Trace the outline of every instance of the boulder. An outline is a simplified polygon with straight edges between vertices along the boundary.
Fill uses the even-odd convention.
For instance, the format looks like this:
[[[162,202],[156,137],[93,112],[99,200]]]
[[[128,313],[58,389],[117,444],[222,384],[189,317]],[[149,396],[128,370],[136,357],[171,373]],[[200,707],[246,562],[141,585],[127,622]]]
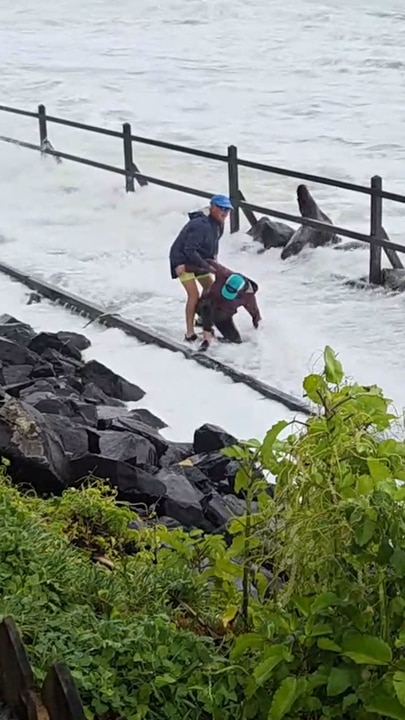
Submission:
[[[109,396],[125,401],[137,401],[143,398],[145,394],[144,390],[126,380],[102,364],[95,360],[91,360],[84,365],[80,371],[80,375],[85,383],[89,382],[93,383]]]
[[[131,465],[122,461],[109,459],[97,454],[87,453],[70,461],[70,484],[76,484],[87,476],[106,479],[110,481],[111,485],[117,488],[119,499],[134,503],[143,503],[149,506],[153,504],[165,495],[166,487],[157,477],[140,468]]]
[[[123,415],[118,418],[111,421],[104,421],[107,425],[107,429],[119,431],[128,431],[142,436],[151,442],[156,449],[159,459],[167,450],[169,446],[169,442],[157,431],[151,427],[127,415]]]
[[[195,454],[205,453],[219,450],[225,447],[237,444],[237,439],[218,426],[207,423],[195,430],[193,444]]]
[[[53,367],[50,363],[45,360],[40,360],[32,369],[31,374],[31,378],[42,378],[53,377],[55,376],[55,372]]]
[[[12,398],[4,403],[0,410],[0,454],[11,461],[10,472],[15,480],[32,486],[40,493],[61,492],[65,486],[69,476],[69,468],[62,442],[44,416],[28,404]]]
[[[51,348],[46,348],[41,354],[42,359],[51,364],[54,370],[55,376],[73,376],[80,370],[84,363],[70,357],[63,356],[62,353],[55,349]]]
[[[46,419],[47,423],[53,430],[60,439],[63,445],[64,450],[71,458],[83,455],[89,451],[89,444],[87,431],[85,427],[77,425],[69,418],[55,414],[45,414],[41,415]]]
[[[2,314],[0,317],[0,336],[13,341],[20,345],[27,346],[35,336],[35,332],[31,326],[18,320],[12,316],[7,314]]]
[[[169,426],[158,417],[148,410],[144,408],[137,408],[129,411],[129,416],[134,418],[139,421],[157,430],[163,429]]]
[[[260,242],[265,250],[266,250],[272,247],[279,248],[285,246],[294,234],[294,230],[289,226],[284,223],[273,221],[268,217],[264,216],[258,220],[256,224],[248,230],[247,234],[251,236],[255,242]]]
[[[39,356],[28,348],[4,337],[0,337],[0,362],[3,366],[28,364],[32,366],[36,365],[40,360]]]
[[[20,398],[21,392],[31,387],[32,383],[31,379],[17,383],[6,385],[4,385],[3,390],[9,395],[15,398]]]
[[[67,357],[80,362],[82,361],[80,350],[68,339],[63,339],[59,337],[60,333],[41,332],[33,338],[29,344],[29,349],[38,354],[41,355],[49,349],[53,349]]]
[[[90,452],[100,454],[105,457],[115,460],[121,460],[136,466],[156,466],[158,461],[155,447],[150,441],[143,437],[134,433],[107,430],[102,432],[89,430],[89,448]]]
[[[193,455],[179,462],[180,467],[186,466],[198,468],[210,481],[214,485],[217,490],[221,484],[225,483],[227,488],[229,487],[229,478],[227,475],[227,470],[230,460],[220,452],[215,451],[210,453],[204,453]]]
[[[106,405],[110,407],[121,407],[125,409],[125,413],[127,410],[123,402],[120,400],[115,399],[109,396],[99,387],[95,383],[90,382],[83,385],[82,395],[85,400],[89,402],[94,403],[97,405]],[[116,416],[118,416],[117,411],[116,412]]]
[[[14,365],[2,368],[2,376],[3,380],[2,384],[7,385],[11,385],[20,383],[24,383],[30,379],[30,374],[33,369],[31,365],[27,364],[21,365]]]
[[[185,527],[198,527],[204,529],[208,526],[202,509],[201,502],[204,496],[201,492],[196,489],[186,477],[181,468],[177,467],[176,469],[170,468],[161,469],[154,477],[163,484],[164,490],[162,501],[159,504],[159,508],[162,512],[162,514],[170,517],[178,521]]]
[[[168,447],[165,453],[161,456],[160,461],[161,467],[169,467],[178,463],[193,455],[193,447],[192,443],[182,443],[168,442]]]
[[[207,502],[203,504],[205,518],[217,529],[225,529],[226,524],[235,517],[243,515],[246,511],[246,506],[244,501],[232,495],[221,495],[214,490]]]
[[[83,334],[69,331],[59,331],[54,335],[63,343],[64,347],[75,348],[80,351],[84,351],[91,346],[90,340],[85,336]]]
[[[40,413],[54,414],[71,418],[80,424],[90,425],[96,427],[97,423],[97,407],[81,401],[80,397],[74,395],[73,391],[68,389],[59,391],[67,395],[56,394],[55,392],[39,391],[35,391],[24,393],[24,401],[28,404],[36,408]]]

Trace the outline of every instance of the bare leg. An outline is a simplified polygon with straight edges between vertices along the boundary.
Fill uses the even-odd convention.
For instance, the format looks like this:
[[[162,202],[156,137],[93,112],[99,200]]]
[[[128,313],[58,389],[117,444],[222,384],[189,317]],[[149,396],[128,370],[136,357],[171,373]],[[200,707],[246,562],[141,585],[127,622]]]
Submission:
[[[195,334],[194,329],[194,321],[196,308],[199,298],[199,292],[198,287],[195,280],[188,280],[182,282],[184,288],[187,294],[187,298],[185,311],[186,323],[186,336],[189,337],[193,336]]]

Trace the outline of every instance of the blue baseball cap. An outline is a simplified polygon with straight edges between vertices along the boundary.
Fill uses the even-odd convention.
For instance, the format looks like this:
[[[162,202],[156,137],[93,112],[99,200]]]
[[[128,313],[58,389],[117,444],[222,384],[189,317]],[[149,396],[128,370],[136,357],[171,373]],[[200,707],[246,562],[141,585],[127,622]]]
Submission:
[[[225,195],[218,194],[213,196],[210,201],[210,206],[214,205],[222,209],[229,209],[229,210],[233,209],[232,203],[231,202],[229,198]]]
[[[232,301],[236,298],[239,292],[245,288],[246,284],[246,279],[242,275],[238,274],[233,274],[228,277],[221,290],[221,294],[224,299]]]

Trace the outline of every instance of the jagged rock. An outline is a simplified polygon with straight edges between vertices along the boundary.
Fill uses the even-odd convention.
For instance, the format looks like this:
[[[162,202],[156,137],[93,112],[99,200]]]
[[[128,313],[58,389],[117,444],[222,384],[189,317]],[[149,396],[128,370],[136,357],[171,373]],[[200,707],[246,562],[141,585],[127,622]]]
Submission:
[[[166,516],[159,516],[153,524],[159,525],[163,525],[169,529],[175,529],[182,526],[182,524],[178,521],[173,518]]]
[[[381,277],[383,286],[388,289],[395,291],[403,292],[405,289],[405,269],[384,268],[381,272]]]
[[[85,336],[83,334],[69,331],[58,331],[55,335],[64,345],[64,347],[75,348],[80,351],[84,351],[91,346],[90,340]]]
[[[129,412],[126,406],[122,404],[122,406],[117,407],[112,405],[97,405],[98,422],[97,426],[99,430],[103,430],[107,429],[108,421],[114,420],[122,416],[128,416]],[[120,403],[121,405],[121,401],[115,401]]]
[[[40,361],[40,357],[28,348],[13,341],[0,336],[0,361],[3,366],[28,364],[34,366]]]
[[[157,479],[157,475],[152,475],[141,468],[135,467],[124,462],[110,459],[96,454],[87,453],[80,457],[70,460],[70,480],[73,485],[89,475],[100,478],[108,479],[112,485],[119,490],[119,498],[130,502],[143,503],[149,506],[165,495],[166,486]]]
[[[8,385],[4,385],[4,391],[9,395],[15,398],[20,398],[21,392],[28,388],[30,388],[32,384],[32,380],[28,378],[28,380]]]
[[[28,404],[12,398],[4,403],[0,410],[0,454],[11,460],[10,471],[12,476],[16,481],[30,484],[39,492],[61,492],[68,478],[68,466],[62,442],[44,416]]]
[[[156,466],[158,461],[155,447],[150,441],[139,435],[129,432],[113,431],[109,430],[101,432],[94,430],[89,430],[89,449],[91,453],[96,453],[114,460],[121,460],[135,466]]]
[[[118,418],[108,421],[109,420],[104,421],[107,425],[107,429],[119,431],[127,431],[135,433],[142,436],[150,441],[156,449],[159,459],[165,454],[169,446],[169,443],[160,433],[149,426],[139,421],[132,417],[125,415],[123,415]]]
[[[35,336],[35,332],[31,326],[18,320],[14,317],[7,314],[0,315],[0,336],[4,337],[17,343],[26,347]]]
[[[34,391],[30,393],[24,393],[24,401],[28,404],[36,408],[40,413],[54,414],[68,417],[81,424],[91,425],[95,427],[97,424],[97,410],[95,406],[82,402],[80,398],[75,396],[72,391],[61,389],[61,393],[67,393],[65,397],[54,392]]]
[[[132,383],[129,382],[102,364],[95,360],[91,360],[83,366],[79,373],[85,383],[89,382],[93,383],[109,396],[125,401],[138,401],[144,397],[145,391]]]
[[[248,230],[247,234],[252,236],[253,240],[262,244],[264,249],[284,247],[294,234],[294,230],[286,224],[270,220],[266,215],[265,217],[260,218],[256,224]]]
[[[195,454],[205,453],[218,450],[225,447],[237,444],[237,439],[218,426],[207,423],[196,429],[194,433],[194,440],[193,445]]]
[[[169,426],[158,417],[154,414],[148,410],[144,408],[137,408],[129,411],[129,416],[134,418],[147,425],[157,430],[163,429]]]
[[[53,349],[59,352],[63,355],[77,361],[82,361],[80,350],[68,339],[63,339],[59,337],[60,333],[41,332],[32,339],[29,345],[29,349],[41,355],[49,349]]]
[[[243,515],[246,511],[246,506],[244,501],[232,495],[221,495],[213,490],[211,497],[207,503],[203,503],[205,517],[217,529],[222,528],[234,517]]]
[[[57,350],[53,348],[46,348],[41,355],[42,359],[48,362],[52,365],[56,376],[72,376],[80,370],[84,363],[70,357],[65,357]]]
[[[165,452],[160,459],[160,463],[161,467],[169,467],[178,463],[192,456],[193,452],[193,443],[182,443],[168,442],[168,448]]]
[[[34,366],[31,373],[31,378],[41,378],[54,377],[55,375],[54,369],[52,365],[46,361],[42,360]]]
[[[162,500],[159,504],[163,514],[175,519],[185,527],[198,527],[204,529],[207,525],[201,505],[201,501],[204,497],[202,493],[196,489],[186,477],[179,466],[176,469],[170,468],[161,469],[154,477],[161,482],[165,489]]]
[[[223,483],[229,484],[229,479],[227,475],[227,468],[230,460],[219,451],[215,451],[210,453],[204,453],[192,455],[179,463],[180,467],[188,465],[198,468],[211,482],[216,488]]]
[[[99,387],[95,383],[90,382],[83,385],[83,389],[82,394],[83,398],[89,402],[91,402],[101,406],[102,405],[106,405],[110,407],[120,407],[124,408],[126,412],[128,412],[125,406],[121,400],[116,399],[109,396]]]
[[[31,385],[28,389],[21,391],[21,399],[25,399],[33,393],[52,393],[52,394],[62,398],[69,397],[77,397],[79,400],[79,396],[69,382],[61,378],[50,377],[45,379],[36,379],[34,383],[31,380]]]
[[[80,456],[88,452],[88,435],[85,427],[74,424],[71,419],[61,415],[43,413],[43,416],[49,425],[59,437],[63,445],[65,452],[72,457]]]
[[[32,371],[32,365],[26,364],[21,365],[14,365],[2,368],[2,377],[3,379],[2,384],[7,385],[11,385],[16,384],[23,383],[30,379],[30,375]]]

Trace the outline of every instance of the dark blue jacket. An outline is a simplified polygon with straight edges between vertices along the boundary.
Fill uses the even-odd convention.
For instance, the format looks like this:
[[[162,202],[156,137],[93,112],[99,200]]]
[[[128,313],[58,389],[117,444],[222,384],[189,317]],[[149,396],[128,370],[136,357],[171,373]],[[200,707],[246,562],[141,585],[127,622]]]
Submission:
[[[172,245],[170,251],[170,266],[172,278],[177,278],[175,268],[180,265],[186,264],[195,266],[203,270],[210,271],[210,266],[206,261],[217,257],[219,240],[223,234],[224,230],[224,226],[216,221],[212,216],[208,216],[202,211],[189,213],[189,221],[182,229]]]

